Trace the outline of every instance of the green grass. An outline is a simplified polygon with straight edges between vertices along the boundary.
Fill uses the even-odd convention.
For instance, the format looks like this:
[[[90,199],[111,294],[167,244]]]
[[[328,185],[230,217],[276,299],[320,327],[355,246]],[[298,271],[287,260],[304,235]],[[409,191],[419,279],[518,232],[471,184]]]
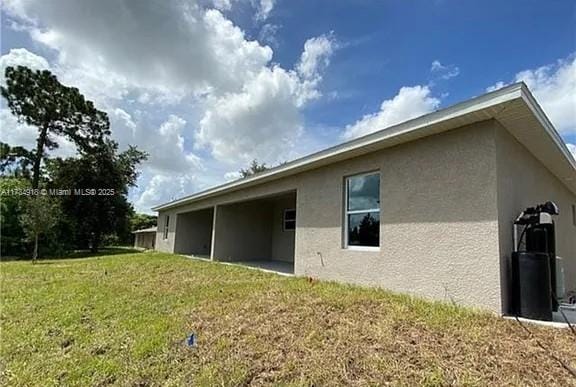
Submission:
[[[576,341],[568,331],[530,327],[534,335],[530,338],[515,322],[447,304],[428,302],[379,290],[274,275],[237,267],[192,260],[170,254],[119,252],[98,257],[43,261],[36,265],[18,261],[1,263],[1,382],[5,385],[271,385],[369,385],[390,383],[396,385],[501,385],[569,385],[576,380],[536,344],[536,338],[554,349],[554,353],[576,366]],[[192,331],[198,335],[198,346],[188,349],[184,340]]]

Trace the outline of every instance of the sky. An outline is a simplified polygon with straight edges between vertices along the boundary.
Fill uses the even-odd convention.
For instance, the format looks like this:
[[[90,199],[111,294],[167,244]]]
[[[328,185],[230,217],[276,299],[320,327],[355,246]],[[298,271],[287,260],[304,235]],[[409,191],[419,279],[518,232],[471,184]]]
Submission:
[[[35,69],[49,69],[66,85],[74,86],[110,116],[112,135],[122,149],[134,144],[150,155],[142,165],[137,187],[131,190],[129,198],[137,211],[150,213],[153,206],[238,178],[238,171],[255,159],[272,166],[448,106],[522,80],[528,85],[572,153],[576,155],[576,2],[568,0],[510,0],[506,1],[418,0],[289,0],[3,0],[1,14],[1,72],[6,66],[25,65]],[[3,103],[0,107],[0,141],[32,148],[38,131],[17,121]],[[60,138],[54,156],[74,156],[75,148],[69,141]]]

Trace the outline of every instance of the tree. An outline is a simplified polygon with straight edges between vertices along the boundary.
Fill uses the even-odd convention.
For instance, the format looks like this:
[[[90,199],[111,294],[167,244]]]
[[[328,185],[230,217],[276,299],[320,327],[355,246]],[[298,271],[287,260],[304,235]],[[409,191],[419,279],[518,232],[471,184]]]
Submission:
[[[23,207],[24,196],[18,193],[31,187],[28,180],[17,178],[13,178],[1,177],[0,182],[0,255],[4,257],[9,256],[23,256],[26,251],[26,246],[23,242],[26,236],[20,220]]]
[[[253,160],[247,169],[242,169],[239,171],[243,179],[252,175],[263,172],[269,169],[264,162],[260,164],[257,160]]]
[[[131,231],[134,231],[147,228],[153,227],[157,225],[157,216],[140,213],[135,213],[131,219]]]
[[[39,237],[52,229],[57,223],[60,212],[60,208],[58,202],[46,195],[35,195],[27,198],[24,202],[24,207],[21,216],[21,223],[27,235],[34,243],[32,262],[36,263],[38,256]]]
[[[26,222],[26,229],[37,238],[46,230],[54,228],[47,247],[60,249],[89,247],[96,252],[103,239],[111,236],[117,240],[130,240],[131,220],[134,211],[127,199],[129,187],[134,186],[138,175],[136,166],[147,157],[133,146],[122,152],[118,152],[118,144],[109,139],[110,133],[108,114],[95,108],[93,103],[85,99],[76,88],[64,86],[48,71],[34,71],[25,67],[6,67],[6,83],[0,90],[12,113],[22,122],[37,128],[38,134],[35,150],[29,150],[19,147],[12,147],[8,144],[0,144],[0,171],[4,175],[21,176],[31,180],[31,188],[72,189],[72,193],[58,198],[62,212],[56,226],[49,223],[47,218],[41,219],[36,210],[40,208],[31,202],[26,205],[26,213],[16,218]],[[61,137],[76,143],[77,156],[65,159],[49,158],[49,151],[58,147],[57,141]],[[53,208],[47,204],[47,215]],[[39,254],[37,242],[34,255]],[[52,226],[42,229],[41,224]]]
[[[77,88],[63,86],[49,70],[38,70],[34,71],[24,66],[10,67],[5,69],[6,86],[0,87],[1,94],[7,100],[7,104],[11,111],[20,121],[38,128],[38,133],[36,149],[32,154],[32,188],[36,189],[39,185],[41,164],[46,156],[45,151],[57,148],[58,144],[53,136],[62,136],[74,142],[81,154],[90,153],[94,147],[99,147],[106,135],[110,134],[108,117],[105,113],[96,109],[91,101],[86,100]]]
[[[12,147],[8,144],[0,142],[0,173],[4,176],[10,175],[17,178],[21,178],[30,179],[30,168],[33,163],[33,153],[20,146]]]
[[[359,239],[366,241],[377,241],[379,238],[379,221],[374,218],[370,213],[367,213],[362,219],[358,227],[358,235]]]
[[[79,248],[89,248],[94,252],[98,251],[103,238],[111,234],[116,235],[125,240],[125,235],[130,233],[130,219],[133,213],[132,207],[128,201],[127,196],[129,187],[135,186],[138,174],[136,168],[139,163],[146,159],[147,155],[133,147],[121,153],[117,153],[117,145],[114,141],[106,140],[95,152],[83,155],[79,158],[55,159],[48,163],[51,179],[49,186],[54,187],[73,187],[79,190],[77,194],[62,197],[62,208],[72,224],[75,231],[75,245]]]

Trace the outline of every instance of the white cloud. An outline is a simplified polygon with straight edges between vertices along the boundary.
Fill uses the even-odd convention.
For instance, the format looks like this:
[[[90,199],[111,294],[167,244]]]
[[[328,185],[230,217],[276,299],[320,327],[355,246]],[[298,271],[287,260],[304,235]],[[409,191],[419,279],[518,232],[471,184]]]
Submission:
[[[245,39],[244,33],[216,10],[202,8],[195,3],[180,1],[155,2],[151,1],[126,2],[118,9],[118,3],[112,1],[66,0],[51,2],[40,0],[6,0],[4,9],[13,17],[29,21],[27,27],[33,39],[57,51],[59,64],[87,72],[104,68],[108,76],[120,79],[123,83],[135,87],[152,89],[162,93],[185,92],[202,93],[212,90],[223,92],[240,88],[244,79],[251,76],[271,60],[272,52],[270,48]]]
[[[266,43],[270,45],[275,48],[279,45],[278,39],[276,37],[278,31],[279,31],[280,27],[279,25],[267,23],[262,26],[259,33],[259,41]]]
[[[143,146],[144,149],[149,151],[154,150],[149,161],[152,167],[161,171],[178,171],[182,172],[191,171],[197,171],[202,169],[202,162],[197,156],[190,152],[186,152],[184,145],[184,139],[182,135],[183,129],[186,124],[185,120],[175,115],[171,115],[160,127],[157,136],[149,135],[146,140],[148,142],[147,146]]]
[[[227,181],[233,181],[241,178],[242,177],[240,172],[238,171],[232,171],[224,174],[224,179]]]
[[[567,146],[574,159],[576,160],[576,145],[568,143]]]
[[[365,135],[394,125],[425,114],[437,109],[440,103],[440,99],[431,96],[431,92],[428,86],[415,86],[413,87],[402,87],[399,91],[397,95],[390,99],[383,101],[378,112],[366,115],[355,123],[346,127],[342,137],[347,140]]]
[[[0,136],[0,141],[8,144],[11,146],[21,146],[29,150],[35,150],[36,146],[36,140],[38,136],[38,128],[19,122],[17,118],[6,107],[0,110],[0,121],[1,125]],[[50,152],[53,157],[68,157],[76,155],[76,147],[73,142],[63,137],[51,134],[49,138],[57,143],[58,147]]]
[[[190,194],[190,190],[196,187],[196,178],[191,175],[179,175],[177,176],[165,174],[156,174],[147,181],[146,189],[137,195],[134,205],[137,211],[142,212],[149,212],[150,208],[162,203],[176,199],[185,195]]]
[[[262,21],[262,20],[266,20],[269,16],[274,7],[276,0],[259,0],[259,4],[257,8],[257,10],[256,19]]]
[[[118,108],[109,113],[111,124],[115,131],[117,140],[123,145],[131,144],[148,153],[150,157],[143,164],[144,175],[139,182],[140,187],[133,196],[136,209],[141,212],[148,212],[150,208],[160,203],[189,193],[198,187],[198,175],[205,172],[204,163],[199,157],[185,148],[184,130],[187,124],[186,120],[176,115],[171,115],[157,127],[147,124],[151,118],[148,113],[137,112],[136,119],[125,111]]]
[[[34,70],[39,70],[50,69],[50,65],[46,59],[27,50],[23,48],[17,48],[15,49],[11,49],[7,54],[0,56],[0,63],[1,77],[4,82],[4,75],[6,67],[11,66],[15,67],[19,65],[28,67]]]
[[[321,94],[317,87],[321,79],[321,72],[329,63],[329,58],[333,52],[334,42],[333,37],[324,35],[307,40],[296,71],[290,71],[277,66],[265,67],[252,79],[247,80],[240,92],[211,97],[207,99],[206,109],[196,134],[197,146],[206,146],[211,149],[214,157],[219,160],[230,163],[244,163],[255,158],[273,164],[285,160],[303,131],[299,109],[310,100],[318,98]]]
[[[432,63],[430,71],[431,70],[432,72],[437,71],[438,71],[444,68],[444,67],[438,60],[434,60]]]
[[[228,11],[231,10],[232,6],[232,0],[212,0],[212,4],[216,9],[224,11]]]
[[[500,81],[495,84],[486,88],[486,91],[489,92],[495,91],[502,88],[506,86],[506,83]]]
[[[335,41],[333,35],[329,34],[309,39],[305,42],[304,49],[297,67],[299,74],[306,79],[314,79],[320,77],[319,73],[329,64],[331,56],[335,48]]]
[[[430,71],[434,74],[445,80],[458,76],[460,73],[460,68],[454,65],[443,65],[439,60],[434,60],[431,65]]]
[[[207,0],[200,3],[185,0],[127,2],[79,0],[62,0],[55,2],[40,0],[5,0],[3,6],[9,20],[44,48],[52,49],[55,55],[50,67],[63,83],[76,86],[101,109],[109,113],[113,136],[123,148],[130,143],[148,152],[151,158],[143,165],[142,186],[134,196],[137,206],[167,200],[170,190],[164,189],[164,184],[170,184],[179,195],[217,179],[210,175],[215,170],[220,180],[233,163],[243,164],[255,158],[270,163],[284,161],[303,132],[301,110],[308,101],[320,97],[319,84],[334,48],[331,34],[307,41],[297,70],[284,68],[272,62],[273,52],[270,47],[248,39],[243,31],[217,10],[205,8],[199,4],[206,4],[228,12],[237,0]],[[259,10],[260,22],[269,16],[276,2],[263,0],[250,3]],[[199,159],[196,150],[206,157]]]
[[[150,114],[139,112],[137,119],[123,109],[117,108],[108,113],[115,138],[121,146],[134,145],[149,154],[148,160],[144,164],[147,170],[157,173],[167,174],[172,173],[196,173],[204,168],[201,159],[193,153],[185,149],[183,135],[187,121],[176,115],[171,115],[157,127],[147,124],[151,119]]]
[[[18,122],[17,118],[6,108],[0,109],[0,120],[2,128],[0,131],[0,141],[7,143],[12,146],[21,146],[27,149],[31,150],[35,148],[35,142],[38,135],[38,129],[32,126],[26,125],[28,124]]]
[[[514,82],[524,81],[535,96],[550,119],[560,133],[564,135],[576,135],[576,55],[572,55],[566,59],[557,61],[556,63],[540,67],[535,69],[522,71],[516,74],[514,78]],[[486,89],[490,91],[503,87],[507,84],[501,81]]]
[[[296,75],[279,67],[265,69],[253,80],[247,83],[242,92],[216,97],[210,99],[204,116],[200,122],[200,130],[195,134],[199,146],[208,146],[217,159],[225,162],[244,163],[254,158],[271,163],[276,162],[291,149],[302,130],[300,114],[298,108],[301,83]]]

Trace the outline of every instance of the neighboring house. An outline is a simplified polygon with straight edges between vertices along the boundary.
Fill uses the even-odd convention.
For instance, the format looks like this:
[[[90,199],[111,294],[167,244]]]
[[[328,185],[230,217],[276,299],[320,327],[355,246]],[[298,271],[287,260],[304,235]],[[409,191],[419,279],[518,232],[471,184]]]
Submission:
[[[134,236],[134,247],[138,248],[149,249],[154,249],[157,231],[157,227],[151,227],[149,228],[137,230],[133,232]]]
[[[524,84],[519,83],[322,151],[261,173],[155,207],[160,216],[155,248],[161,251],[204,256],[222,261],[273,260],[291,262],[296,275],[375,286],[435,299],[451,301],[504,313],[508,311],[512,222],[523,208],[551,200],[560,207],[560,215],[556,218],[557,254],[563,257],[567,290],[576,290],[576,163],[563,142]]]

